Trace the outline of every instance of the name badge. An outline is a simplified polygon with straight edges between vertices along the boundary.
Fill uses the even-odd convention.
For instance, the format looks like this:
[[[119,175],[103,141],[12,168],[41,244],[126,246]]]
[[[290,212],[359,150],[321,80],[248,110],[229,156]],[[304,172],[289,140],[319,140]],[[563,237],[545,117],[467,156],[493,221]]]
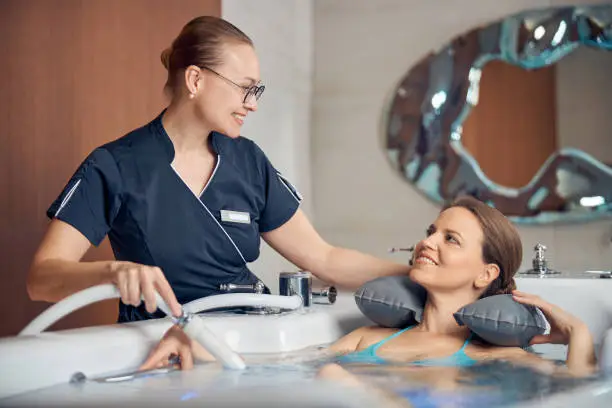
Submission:
[[[250,215],[248,212],[244,212],[225,210],[221,210],[221,220],[225,222],[230,222],[239,223],[250,224]]]

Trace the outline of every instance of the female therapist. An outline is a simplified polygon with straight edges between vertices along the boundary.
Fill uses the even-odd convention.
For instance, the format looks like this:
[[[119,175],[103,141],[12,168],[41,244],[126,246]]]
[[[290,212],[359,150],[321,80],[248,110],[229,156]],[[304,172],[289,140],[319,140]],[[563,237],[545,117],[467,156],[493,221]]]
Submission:
[[[350,250],[334,247],[321,238],[299,208],[301,195],[273,166],[255,142],[240,136],[241,127],[248,115],[255,112],[264,87],[260,82],[259,64],[251,39],[233,25],[219,18],[204,16],[191,20],[160,58],[169,73],[165,89],[171,98],[170,105],[148,124],[94,150],[82,163],[47,213],[52,220],[33,261],[27,283],[29,295],[34,300],[55,302],[73,293],[95,285],[114,283],[121,293],[118,322],[125,322],[164,316],[156,308],[154,290],[158,291],[176,316],[180,314],[180,304],[218,293],[223,283],[252,284],[259,280],[246,265],[259,257],[260,235],[269,245],[294,264],[313,273],[317,278],[332,284],[355,287],[378,276],[407,273],[407,267]],[[80,261],[91,245],[98,245],[108,235],[116,260],[89,262]]]

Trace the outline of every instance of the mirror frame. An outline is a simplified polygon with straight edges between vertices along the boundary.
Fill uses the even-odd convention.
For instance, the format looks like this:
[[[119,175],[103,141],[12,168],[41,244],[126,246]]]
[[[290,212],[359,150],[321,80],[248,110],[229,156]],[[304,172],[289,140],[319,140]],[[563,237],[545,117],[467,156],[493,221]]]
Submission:
[[[492,60],[499,60],[527,69],[535,69],[553,64],[580,47],[590,47],[608,52],[612,50],[612,5],[585,7],[555,7],[521,12],[483,27],[479,27],[455,38],[436,52],[432,52],[414,65],[398,84],[384,115],[385,149],[393,168],[428,198],[441,205],[463,195],[471,195],[497,208],[515,223],[540,224],[590,221],[612,217],[612,169],[585,152],[572,148],[563,148],[551,155],[528,184],[520,188],[505,187],[494,182],[485,175],[476,161],[461,143],[462,124],[473,106],[477,105],[480,79],[483,65]]]

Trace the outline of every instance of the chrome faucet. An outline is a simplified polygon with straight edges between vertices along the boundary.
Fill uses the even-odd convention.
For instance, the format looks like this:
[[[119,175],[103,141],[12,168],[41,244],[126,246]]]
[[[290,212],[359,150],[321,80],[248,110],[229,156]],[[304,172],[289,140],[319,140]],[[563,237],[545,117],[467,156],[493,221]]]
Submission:
[[[412,253],[408,263],[411,267],[414,263],[414,259],[415,253],[414,254],[415,248],[414,244],[413,246],[407,247],[408,248],[396,247],[391,248],[387,251],[390,253],[400,252],[401,251],[406,252],[410,252]]]
[[[325,287],[318,291],[312,291],[312,278],[310,272],[302,271],[296,272],[282,272],[279,277],[279,294],[285,296],[299,295],[302,299],[302,303],[305,308],[310,307],[312,303],[327,304],[334,304],[337,297],[337,289],[333,286]]]
[[[545,258],[544,253],[547,248],[542,244],[538,243],[534,248],[535,251],[535,255],[532,262],[532,269],[522,273],[526,274],[543,275],[559,274],[560,272],[552,269],[548,267],[548,263]]]
[[[279,278],[279,291],[281,296],[288,296],[299,295],[302,299],[302,303],[303,307],[310,307],[312,303],[325,304],[334,304],[337,297],[337,289],[333,286],[324,287],[316,291],[312,290],[312,278],[310,273],[305,271],[298,271],[296,272],[281,272]],[[255,284],[235,284],[231,283],[223,284],[219,286],[220,291],[228,292],[237,291],[249,291],[258,294],[263,294],[265,290],[265,284],[259,279]],[[251,313],[260,314],[266,314],[279,313],[281,310],[273,310],[273,308],[261,308],[253,307]]]
[[[389,248],[388,252],[391,253],[403,251],[408,252],[413,252],[415,248],[415,246],[411,246],[407,248],[403,248],[397,247]]]
[[[222,284],[218,287],[221,291],[230,292],[238,290],[239,291],[250,291],[256,294],[264,294],[265,289],[265,285],[260,279],[256,283],[252,284],[236,284],[230,283],[226,284]],[[280,313],[280,310],[276,310],[275,308],[254,306],[249,308],[246,312],[248,314],[273,314]]]
[[[265,289],[265,284],[259,280],[255,283],[250,285],[242,285],[229,283],[227,284],[221,284],[219,288],[221,291],[230,292],[236,290],[245,290],[252,291],[256,294],[263,294]]]
[[[321,289],[320,291],[312,291],[313,302],[321,304],[334,304],[336,300],[337,296],[337,290],[334,286],[330,286]]]

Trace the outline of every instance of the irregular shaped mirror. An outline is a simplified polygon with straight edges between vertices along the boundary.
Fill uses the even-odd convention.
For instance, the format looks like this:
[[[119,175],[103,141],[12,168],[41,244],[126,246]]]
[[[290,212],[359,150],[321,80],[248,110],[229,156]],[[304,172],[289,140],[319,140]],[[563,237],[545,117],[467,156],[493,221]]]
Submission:
[[[489,203],[518,223],[543,223],[592,220],[612,215],[612,65],[612,6],[550,8],[520,13],[457,37],[438,51],[428,55],[412,67],[397,87],[385,115],[386,148],[390,162],[400,174],[428,197],[441,204],[461,195],[469,194]]]

